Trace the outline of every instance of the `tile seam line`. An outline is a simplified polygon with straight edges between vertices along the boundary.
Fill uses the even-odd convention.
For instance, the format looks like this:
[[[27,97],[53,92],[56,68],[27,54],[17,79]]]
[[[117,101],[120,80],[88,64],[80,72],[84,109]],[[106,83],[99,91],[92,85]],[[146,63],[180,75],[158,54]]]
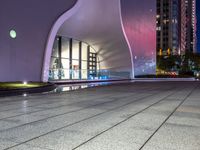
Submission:
[[[26,143],[41,137],[49,134],[60,130],[74,125],[80,123],[91,119],[101,115],[107,113],[111,111],[113,111],[122,107],[126,106],[130,104],[138,101],[144,98],[146,98],[150,96],[146,96],[142,98],[140,98],[124,105],[119,106],[114,108],[107,111],[105,111],[96,115],[94,115],[92,116],[81,120],[68,125],[62,127],[57,129],[41,135],[28,140],[17,144],[12,146],[5,149],[3,150],[8,150],[15,147]],[[168,95],[169,96],[175,93],[175,92],[172,93]],[[151,96],[157,95],[155,94],[157,93],[150,95]],[[10,140],[5,138],[4,138],[6,140]],[[162,98],[164,100],[165,98],[166,97]],[[171,91],[170,89],[169,91]]]
[[[55,100],[57,97],[54,99],[52,99],[46,102],[38,104],[34,104],[26,107],[27,108],[36,107],[41,105],[42,104],[48,104],[48,102],[53,102],[53,104],[56,103]],[[21,109],[23,107],[20,107],[12,109],[0,110],[0,114],[2,112],[7,112],[8,111]],[[102,98],[111,97],[111,94],[107,94],[107,95],[100,97],[97,98]],[[32,102],[36,102],[40,102],[41,99],[38,99],[35,101],[35,99],[32,101],[32,99],[29,100]],[[91,100],[94,98],[89,98],[91,99],[84,99],[80,101]],[[21,100],[20,103],[24,102],[22,101],[27,101],[30,99],[23,99],[25,100]],[[11,105],[15,105],[13,104],[8,104],[10,105],[5,105],[2,107],[6,107],[4,106],[9,107]],[[63,100],[59,102],[67,102],[65,100],[63,101]]]
[[[162,127],[169,119],[177,110],[188,98],[193,92],[196,88],[197,90],[198,85],[194,87],[190,92],[179,104],[172,112],[163,122],[155,131],[145,142],[139,149],[140,150],[142,150],[145,146],[152,138],[159,130],[161,127],[162,129]]]
[[[141,110],[136,113],[135,113],[127,118],[121,121],[109,128],[105,130],[94,136],[88,140],[80,144],[71,150],[75,150],[87,143],[101,135],[110,130],[123,123],[129,120],[130,119],[131,119],[137,115],[148,109],[153,106],[163,101],[168,97],[174,94],[176,91],[174,92],[171,94],[170,94],[156,102]]]
[[[0,118],[0,121],[6,119],[8,119],[21,116],[30,114],[40,112],[47,111],[48,110],[60,108],[72,105],[77,103],[79,102],[73,102],[75,103],[70,103],[68,104],[55,107],[47,108],[43,108],[34,106],[24,107],[27,108],[31,108],[41,109],[43,110],[32,111],[34,112],[23,113],[18,115],[2,118]],[[15,110],[19,110],[22,108],[17,108],[19,109],[12,109]],[[107,97],[105,96],[103,97],[100,98],[103,99]],[[84,100],[80,102],[84,102],[87,100]],[[44,104],[48,104],[48,102],[46,103],[42,103]],[[40,104],[36,105],[39,106],[39,105]],[[88,99],[91,100],[93,99]],[[2,111],[5,112],[7,111]],[[116,98],[115,100],[117,100]],[[10,109],[9,111],[11,111]],[[0,112],[1,114],[1,110]]]
[[[25,126],[26,125],[40,121],[56,117],[68,114],[73,113],[87,109],[94,106],[102,105],[104,104],[113,102],[121,100],[119,99],[121,98],[117,98],[115,99],[110,101],[97,104],[88,106],[80,109],[75,110],[60,114],[49,117],[35,121],[28,123],[22,124],[24,125],[17,126],[13,128],[11,128],[4,130],[0,130],[0,132],[6,131],[6,130],[13,129],[17,127]],[[18,115],[13,117],[9,117],[0,119],[0,121],[2,120],[16,117],[26,115],[26,114],[21,114],[23,115]],[[149,96],[153,96],[152,95],[156,94],[155,92],[154,94],[150,94],[150,95],[144,97],[144,98]],[[153,90],[148,90],[150,91],[154,91],[155,89]],[[126,98],[130,97],[131,96],[127,96]],[[31,114],[32,113],[27,113],[27,114]],[[40,112],[42,111],[38,111],[36,112]],[[168,91],[170,91],[169,89]],[[164,92],[166,92],[165,90]]]
[[[55,100],[56,99],[52,99],[47,102],[42,103],[33,105],[31,106],[27,106],[26,108],[36,107],[41,105],[42,104],[48,104],[48,102],[54,102]],[[41,99],[25,99],[23,100],[18,101],[22,103],[24,101],[28,101],[28,100],[32,101],[33,100],[33,102],[40,102]],[[17,108],[11,109],[1,110],[0,113],[3,112],[14,110],[17,110],[22,108],[23,107],[19,107]],[[7,107],[8,107],[12,105],[15,105],[13,104],[9,104],[7,105],[3,105]],[[101,98],[105,98],[105,96],[103,97],[99,97]],[[64,102],[66,101],[62,101],[60,102]]]
[[[0,134],[2,132],[4,132],[8,130],[14,129],[15,128],[20,127],[31,124],[45,120],[57,117],[64,115],[65,115],[69,114],[74,113],[88,109],[92,107],[98,106],[99,105],[103,105],[109,103],[116,102],[120,100],[120,98],[115,99],[110,101],[108,101],[101,103],[93,105],[90,105],[86,107],[79,109],[70,111],[65,113],[59,114],[52,116],[42,119],[34,121],[27,123],[11,128],[6,129],[4,130],[0,130]],[[23,115],[18,115],[13,117],[9,117],[0,119],[0,121],[5,121],[3,120],[8,119],[21,116],[25,115],[27,114],[21,114]],[[141,97],[144,98],[152,95],[147,95],[149,96]],[[32,112],[35,113],[40,112],[42,111],[38,111],[36,112]],[[126,98],[130,97],[128,96],[126,97],[124,98]],[[137,99],[134,100],[137,101]],[[32,113],[27,113],[30,114]]]
[[[0,114],[2,112],[4,112],[12,110],[17,110],[21,108],[22,107],[14,109],[9,109],[1,111],[0,110]],[[22,102],[26,100],[29,100],[29,98],[27,98],[23,100],[22,100],[17,101],[19,100],[16,101],[15,99],[14,103],[15,101],[18,102]],[[36,99],[38,101],[41,101],[35,98],[32,98],[30,97],[31,102],[33,99],[34,103]],[[28,106],[29,107],[33,107],[38,106],[41,104],[36,104],[38,105]],[[44,102],[46,103],[41,103],[44,104],[48,104],[48,102]],[[5,105],[5,106],[9,106],[14,104],[10,104],[9,105]],[[102,98],[106,97],[105,95],[104,97],[100,97]],[[47,95],[43,95],[41,96],[45,96]],[[50,101],[54,101],[55,100],[52,100]],[[109,96],[109,95],[110,94],[106,95]],[[58,94],[57,96],[59,96]],[[143,90],[144,90],[144,89],[143,88]],[[155,90],[155,89],[154,88],[154,90]],[[142,90],[141,89],[141,91],[142,91]],[[0,103],[1,103],[1,102],[0,101]],[[55,103],[56,103],[57,102],[55,102]]]

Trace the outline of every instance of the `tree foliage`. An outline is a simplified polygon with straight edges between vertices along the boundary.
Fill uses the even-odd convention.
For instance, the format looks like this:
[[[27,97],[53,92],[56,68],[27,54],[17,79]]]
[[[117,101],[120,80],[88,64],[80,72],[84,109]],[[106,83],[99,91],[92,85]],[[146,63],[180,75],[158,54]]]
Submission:
[[[200,54],[188,53],[184,54],[186,55],[175,55],[161,56],[157,56],[157,68],[161,70],[168,71],[176,71],[185,72],[196,71],[200,71]]]

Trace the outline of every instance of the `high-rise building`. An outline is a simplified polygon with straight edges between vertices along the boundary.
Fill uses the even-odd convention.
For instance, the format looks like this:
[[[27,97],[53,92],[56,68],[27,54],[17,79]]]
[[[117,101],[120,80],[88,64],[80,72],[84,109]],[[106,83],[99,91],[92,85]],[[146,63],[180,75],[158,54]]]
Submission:
[[[180,15],[178,9],[179,11],[179,0],[157,0],[157,51],[158,55],[178,54],[179,46],[179,23],[178,25],[179,15]]]
[[[196,0],[157,0],[157,55],[181,55],[186,53],[184,52],[196,52]]]
[[[186,31],[186,49],[184,49],[188,52],[196,52],[196,0],[184,0],[183,2],[185,6],[185,11],[183,15],[185,15],[186,19],[185,29],[181,29],[185,31]]]
[[[180,24],[179,22],[180,26],[180,31],[181,31],[179,35],[180,35],[180,47],[179,52],[180,54],[184,54],[186,49],[186,34],[187,30],[186,27],[187,19],[185,13],[186,15],[186,5],[185,0],[180,0],[181,2],[181,7],[180,11],[179,11],[181,15],[180,16]]]

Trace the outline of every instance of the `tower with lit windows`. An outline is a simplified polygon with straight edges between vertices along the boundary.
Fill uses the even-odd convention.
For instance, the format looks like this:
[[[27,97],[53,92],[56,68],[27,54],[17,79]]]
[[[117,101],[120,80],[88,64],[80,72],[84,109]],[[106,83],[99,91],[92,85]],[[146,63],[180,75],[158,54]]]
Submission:
[[[157,21],[157,54],[160,55],[167,55],[174,54],[174,55],[178,54],[180,42],[179,44],[179,10],[178,12],[180,5],[179,6],[180,1],[178,0],[157,0],[157,17],[156,15]]]
[[[185,0],[183,1],[185,8],[182,9],[186,10],[181,13],[183,13],[182,16],[185,16],[186,20],[185,25],[182,29],[182,31],[184,31],[186,35],[185,38],[185,51],[188,52],[194,52],[192,53],[196,52],[196,0]]]
[[[196,0],[157,0],[157,17],[156,15],[157,20],[156,25],[157,23],[157,55],[182,55],[186,53],[187,52],[191,52],[195,53],[196,51]]]

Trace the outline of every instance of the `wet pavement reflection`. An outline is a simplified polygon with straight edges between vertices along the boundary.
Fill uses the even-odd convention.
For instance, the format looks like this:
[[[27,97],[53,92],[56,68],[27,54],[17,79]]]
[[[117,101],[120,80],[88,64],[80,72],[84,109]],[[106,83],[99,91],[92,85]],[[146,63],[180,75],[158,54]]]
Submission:
[[[95,87],[99,86],[103,86],[113,84],[112,82],[100,82],[98,83],[90,83],[78,84],[74,84],[60,85],[53,91],[51,92],[57,93],[76,90],[87,88]]]

